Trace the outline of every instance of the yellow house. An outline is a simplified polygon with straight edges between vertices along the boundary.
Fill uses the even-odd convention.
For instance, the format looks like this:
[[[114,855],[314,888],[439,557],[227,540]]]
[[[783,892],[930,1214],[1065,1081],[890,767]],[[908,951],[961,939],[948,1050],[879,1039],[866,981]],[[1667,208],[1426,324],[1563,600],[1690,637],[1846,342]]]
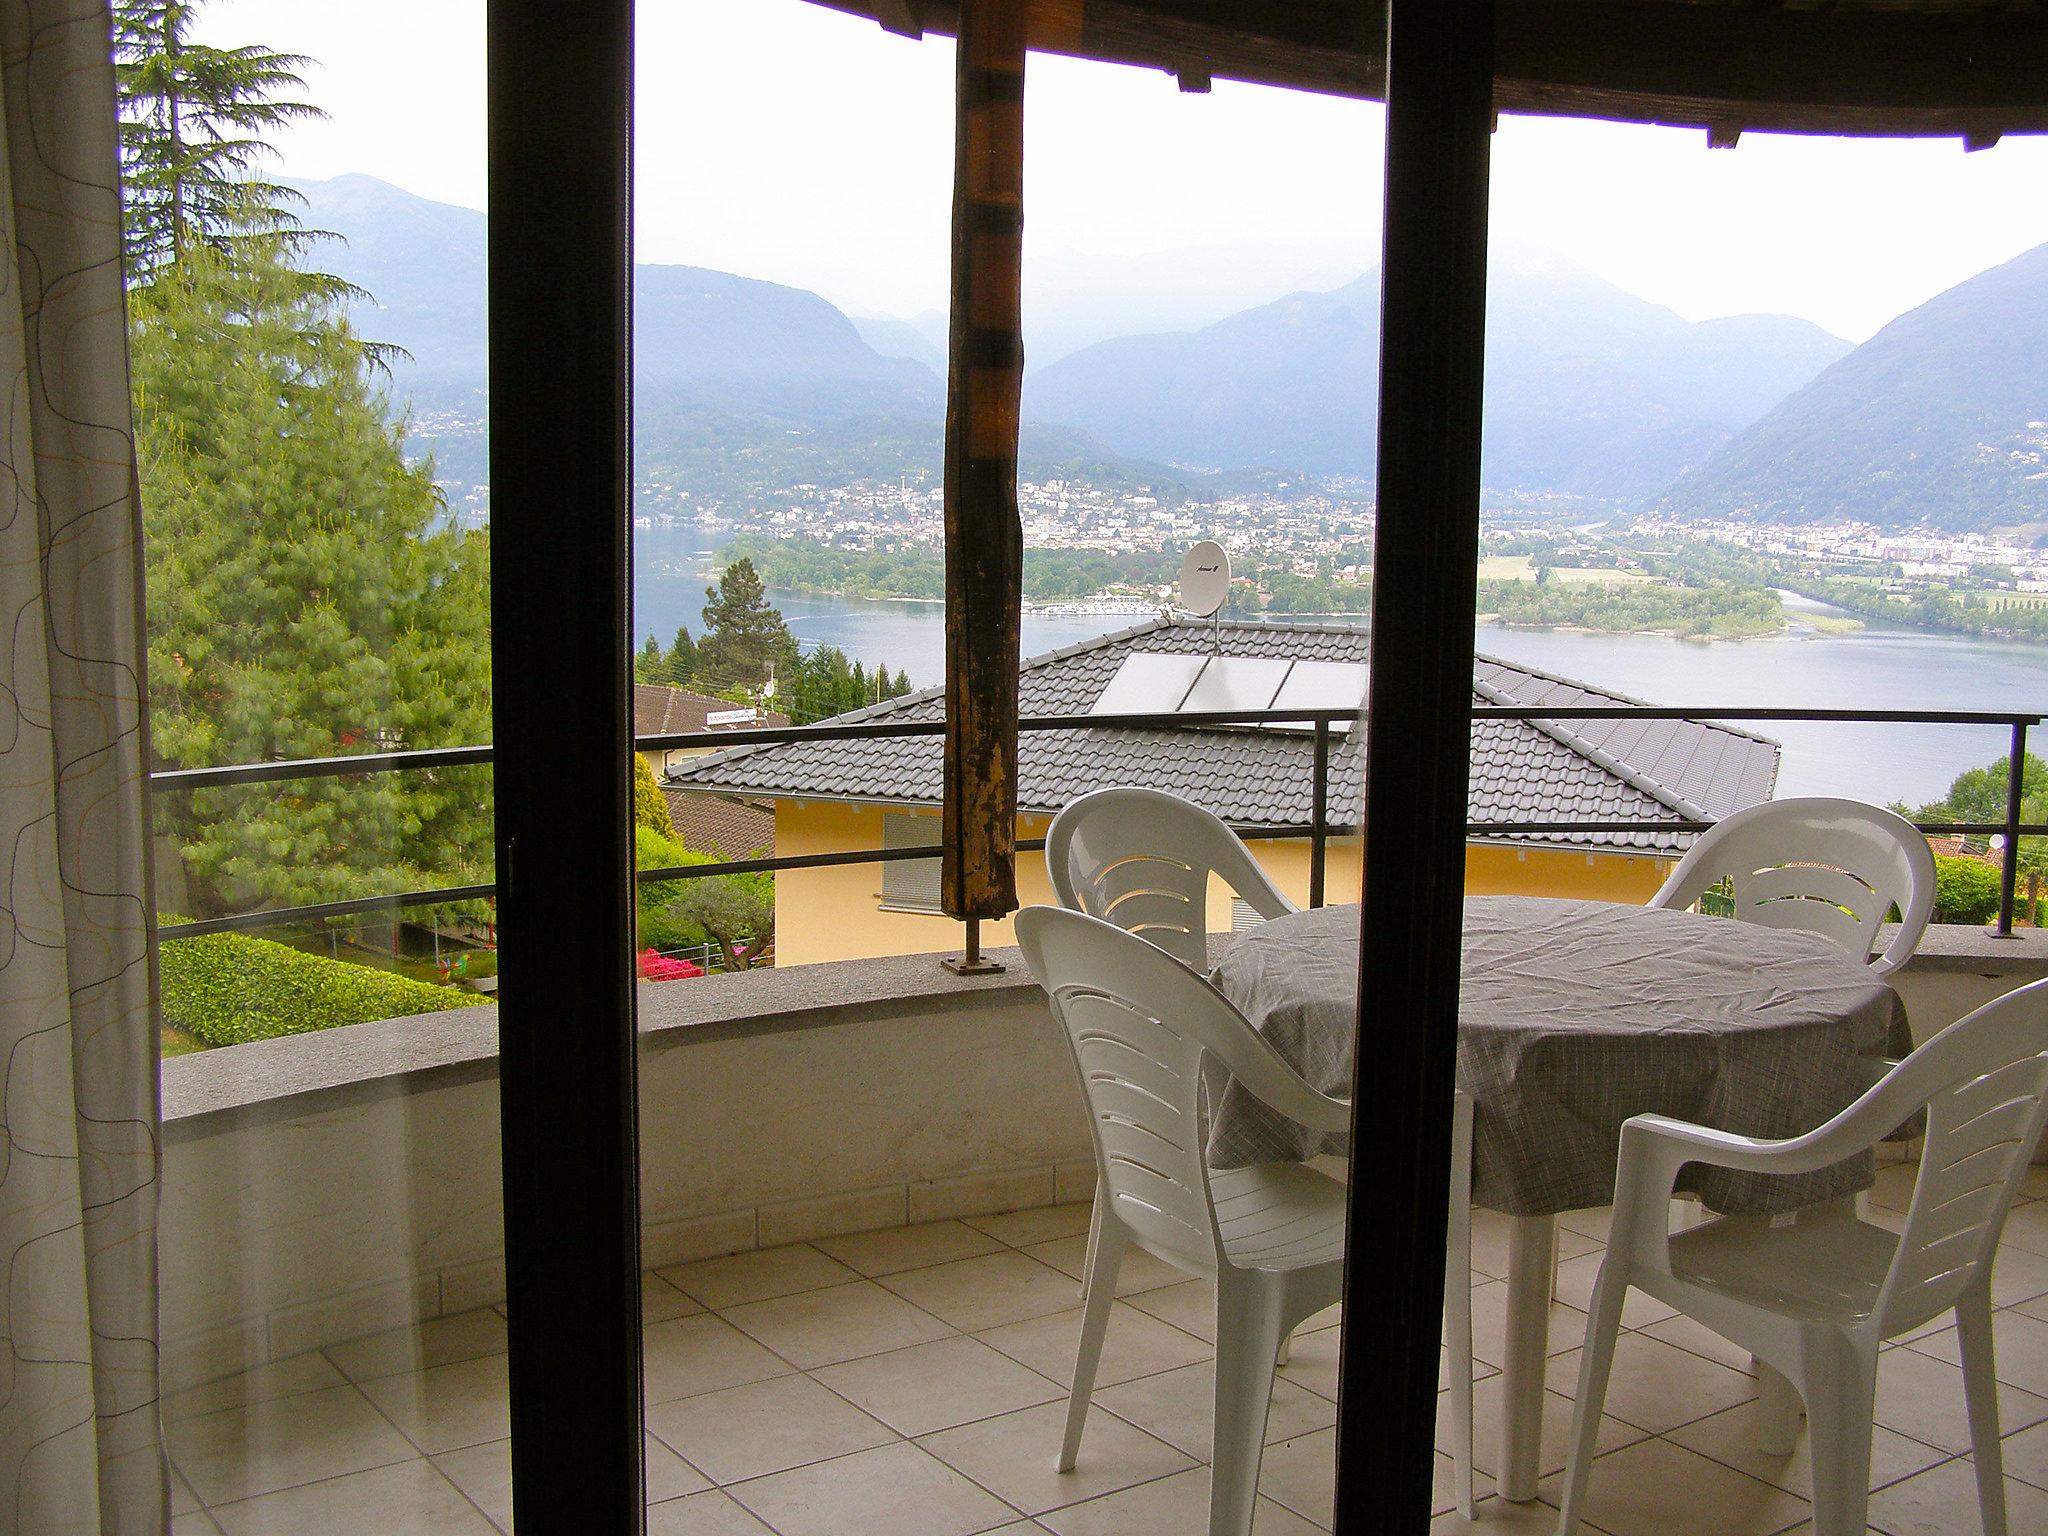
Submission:
[[[1476,894],[1530,894],[1639,902],[1652,894],[1691,840],[1684,823],[1714,820],[1771,795],[1780,748],[1744,731],[1700,722],[1608,722],[1481,719],[1475,728],[1470,803],[1473,823],[1632,822],[1635,831],[1476,831],[1467,848],[1467,888]],[[1175,714],[1212,710],[1357,707],[1366,687],[1367,631],[1345,625],[1256,622],[1201,624],[1165,619],[1027,661],[1019,677],[1024,716]],[[1056,809],[1093,788],[1132,783],[1179,793],[1237,825],[1295,834],[1249,839],[1260,864],[1295,902],[1308,902],[1314,753],[1312,733],[1299,727],[1111,726],[1024,733],[1019,748],[1019,840],[1042,838]],[[745,746],[673,765],[667,781],[676,787],[775,803],[775,851],[793,855],[930,846],[939,842],[940,744],[935,736]],[[775,877],[778,965],[959,949],[961,926],[937,912],[937,858],[782,871]],[[1354,900],[1360,887],[1359,790],[1363,775],[1363,729],[1346,729],[1331,744],[1328,785],[1327,899]],[[1475,662],[1474,703],[1566,706],[1635,702],[1612,692],[1483,656]],[[834,723],[942,718],[943,697],[932,689],[838,718]],[[1053,901],[1041,857],[1027,852],[1017,861],[1020,903]],[[1211,891],[1210,928],[1224,932],[1245,918],[1220,886]],[[984,944],[1010,943],[1008,923],[984,925]]]

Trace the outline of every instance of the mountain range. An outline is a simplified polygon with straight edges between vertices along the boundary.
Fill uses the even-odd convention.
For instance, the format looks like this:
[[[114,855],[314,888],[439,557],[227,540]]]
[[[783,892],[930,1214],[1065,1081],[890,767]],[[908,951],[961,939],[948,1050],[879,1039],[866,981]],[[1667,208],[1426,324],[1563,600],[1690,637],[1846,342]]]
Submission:
[[[685,394],[728,411],[810,420],[854,413],[928,418],[943,410],[943,385],[927,366],[869,348],[852,321],[823,298],[802,290],[690,266],[641,264],[635,270],[634,311],[635,386],[659,399]],[[353,175],[298,186],[307,199],[306,224],[344,237],[315,247],[311,259],[368,292],[372,302],[354,316],[358,329],[411,355],[398,366],[399,380],[438,403],[454,391],[483,386],[487,378],[486,215],[416,197],[371,177]]]
[[[1496,242],[1489,289],[1484,480],[1494,498],[1555,494],[1614,509],[1656,504],[1685,513],[1986,526],[2048,521],[2043,464],[2048,445],[2048,246],[1957,286],[1855,348],[1800,318],[1754,314],[1692,323],[1543,248]],[[636,457],[642,480],[709,495],[939,473],[944,398],[943,317],[849,316],[813,292],[701,268],[647,263],[635,269]],[[1296,293],[1191,331],[1121,336],[1084,347],[1026,375],[1023,470],[1031,479],[1063,473],[1109,487],[1144,484],[1169,497],[1213,490],[1217,470],[1244,484],[1303,474],[1371,480],[1378,356],[1378,274],[1325,291]],[[314,247],[317,262],[373,295],[355,314],[360,330],[409,354],[394,365],[394,392],[414,402],[416,436],[452,478],[481,481],[486,407],[485,215],[419,198],[366,176],[303,183],[307,224],[345,237]]]
[[[1850,349],[1848,344],[1806,321],[1783,316],[1746,316],[1695,324],[1619,289],[1556,253],[1521,245],[1496,245],[1490,272],[1483,478],[1495,492],[1558,492],[1617,502],[1659,491]],[[1321,474],[1372,475],[1376,456],[1375,424],[1379,357],[1379,273],[1375,270],[1332,292],[1294,294],[1193,332],[1120,338],[1083,349],[1027,379],[1026,415],[1068,422],[1123,450],[1195,465],[1263,464]]]
[[[863,477],[937,476],[942,468],[943,379],[924,361],[871,347],[848,315],[809,291],[697,267],[640,263],[634,289],[635,468],[643,487],[682,487],[699,496],[775,490],[795,484],[843,484]],[[486,215],[420,198],[372,177],[349,175],[300,184],[306,226],[342,237],[313,245],[309,261],[366,291],[351,317],[365,337],[404,349],[391,365],[394,395],[412,405],[414,446],[433,453],[440,479],[481,488],[487,479]],[[1033,478],[1073,475],[1109,487],[1144,484],[1169,496],[1186,493],[1188,478],[1167,466],[1132,460],[1067,427],[1034,422],[1024,433],[1023,463]]]
[[[1763,416],[1661,498],[1663,507],[1677,514],[1745,514],[1762,520],[1802,522],[1851,517],[1893,527],[1924,523],[1950,530],[2026,527],[2048,523],[2048,245],[1964,281],[1897,319]]]

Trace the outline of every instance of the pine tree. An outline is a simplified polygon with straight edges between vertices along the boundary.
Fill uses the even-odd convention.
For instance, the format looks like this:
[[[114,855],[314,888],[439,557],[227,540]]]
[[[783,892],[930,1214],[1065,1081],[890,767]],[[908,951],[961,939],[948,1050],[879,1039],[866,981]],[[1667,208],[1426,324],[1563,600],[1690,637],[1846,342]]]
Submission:
[[[197,244],[177,262],[177,278],[134,291],[129,306],[149,598],[150,700],[155,750],[161,766],[191,766],[475,743],[490,739],[488,535],[452,530],[429,467],[405,464],[402,423],[392,420],[351,328],[282,264],[237,261]],[[461,769],[314,779],[158,797],[162,828],[178,843],[193,914],[429,888],[487,878],[491,831],[488,770]]]
[[[707,632],[697,648],[696,671],[710,691],[761,689],[774,671],[793,672],[799,653],[780,613],[766,599],[764,584],[750,559],[743,558],[725,568],[715,588],[707,589],[703,617]]]
[[[295,264],[311,239],[290,208],[297,194],[257,176],[266,133],[317,112],[294,98],[305,59],[258,46],[218,49],[190,41],[195,0],[116,0],[115,39],[121,109],[132,368],[149,597],[150,709],[158,765],[190,766],[477,743],[489,737],[489,536],[452,530],[429,466],[405,463],[404,428],[377,387],[376,354],[350,327],[338,303],[355,290]],[[159,828],[176,847],[191,915],[403,891],[488,878],[490,830],[488,769],[380,773],[158,796]]]
[[[678,627],[672,644],[667,654],[667,663],[669,670],[669,681],[677,685],[684,685],[696,673],[698,666],[698,647],[686,625]]]
[[[310,60],[257,45],[223,48],[194,43],[188,36],[198,8],[196,0],[116,0],[113,20],[125,198],[127,271],[131,283],[146,285],[202,244],[231,259],[245,253],[259,265],[302,253],[319,233],[303,229],[294,207],[304,200],[295,190],[256,174],[268,151],[263,136],[295,121],[324,116],[315,106],[287,95],[305,89],[300,71]],[[336,299],[354,291],[329,275],[308,272],[295,279],[309,291]]]

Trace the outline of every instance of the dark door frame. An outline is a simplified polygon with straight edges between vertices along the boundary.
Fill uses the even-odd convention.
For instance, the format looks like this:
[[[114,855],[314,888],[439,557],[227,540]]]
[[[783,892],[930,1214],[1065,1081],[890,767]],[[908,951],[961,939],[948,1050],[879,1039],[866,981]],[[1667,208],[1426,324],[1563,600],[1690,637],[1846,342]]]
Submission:
[[[1389,0],[1386,163],[1377,497],[1368,715],[1364,874],[1353,1146],[1372,1150],[1351,1181],[1339,1392],[1335,1531],[1341,1536],[1425,1532],[1430,1517],[1460,965],[1472,692],[1495,0]]]
[[[644,1529],[630,757],[630,364],[633,0],[488,0],[489,303],[496,858],[504,982],[499,1021],[513,1502],[522,1536],[624,1536]]]
[[[494,712],[499,919],[506,949],[500,1044],[514,1508],[525,1536],[644,1530],[630,773],[630,405],[632,0],[598,0],[568,9],[539,0],[488,0]],[[1423,1531],[1429,1512],[1459,958],[1476,544],[1494,0],[1390,0],[1385,245],[1373,662],[1396,686],[1374,688],[1369,718],[1361,1015],[1376,1052],[1373,1097],[1353,1114],[1359,1144],[1375,1147],[1374,1177],[1350,1184],[1351,1265],[1342,1345],[1335,1524],[1339,1533]]]

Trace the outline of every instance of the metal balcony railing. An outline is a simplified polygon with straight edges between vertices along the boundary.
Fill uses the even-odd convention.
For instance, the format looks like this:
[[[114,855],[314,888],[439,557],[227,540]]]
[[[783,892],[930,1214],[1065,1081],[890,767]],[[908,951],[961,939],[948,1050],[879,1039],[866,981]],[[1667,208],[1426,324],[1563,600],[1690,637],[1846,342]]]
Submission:
[[[1960,710],[1844,710],[1804,708],[1617,706],[1514,706],[1483,704],[1473,707],[1473,720],[1764,722],[1778,721],[1971,725],[2009,730],[2007,815],[1997,823],[1916,822],[1925,833],[1999,836],[2004,840],[1996,934],[2011,936],[2021,836],[2048,836],[2048,825],[2022,821],[2022,772],[2029,730],[2045,717],[2037,713]],[[1328,841],[1359,830],[1328,821],[1329,764],[1335,729],[1361,721],[1364,709],[1032,716],[1019,720],[1020,732],[1113,728],[1182,729],[1269,725],[1309,725],[1313,734],[1311,814],[1309,826],[1239,826],[1247,839],[1307,839],[1310,844],[1310,903],[1319,907],[1325,900]],[[153,792],[166,792],[490,764],[494,749],[486,745],[157,771],[150,776]],[[259,910],[164,926],[159,938],[168,940],[491,897],[496,886],[482,883]],[[943,720],[889,721],[674,733],[636,737],[635,750],[718,748],[800,741],[882,739],[941,735]],[[753,858],[635,872],[637,881],[675,881],[744,873],[835,867],[933,857],[934,848],[909,847]],[[1702,832],[1710,822],[1660,820],[1468,821],[1467,836],[1578,832]],[[1019,851],[1043,849],[1043,839],[1019,839]]]

